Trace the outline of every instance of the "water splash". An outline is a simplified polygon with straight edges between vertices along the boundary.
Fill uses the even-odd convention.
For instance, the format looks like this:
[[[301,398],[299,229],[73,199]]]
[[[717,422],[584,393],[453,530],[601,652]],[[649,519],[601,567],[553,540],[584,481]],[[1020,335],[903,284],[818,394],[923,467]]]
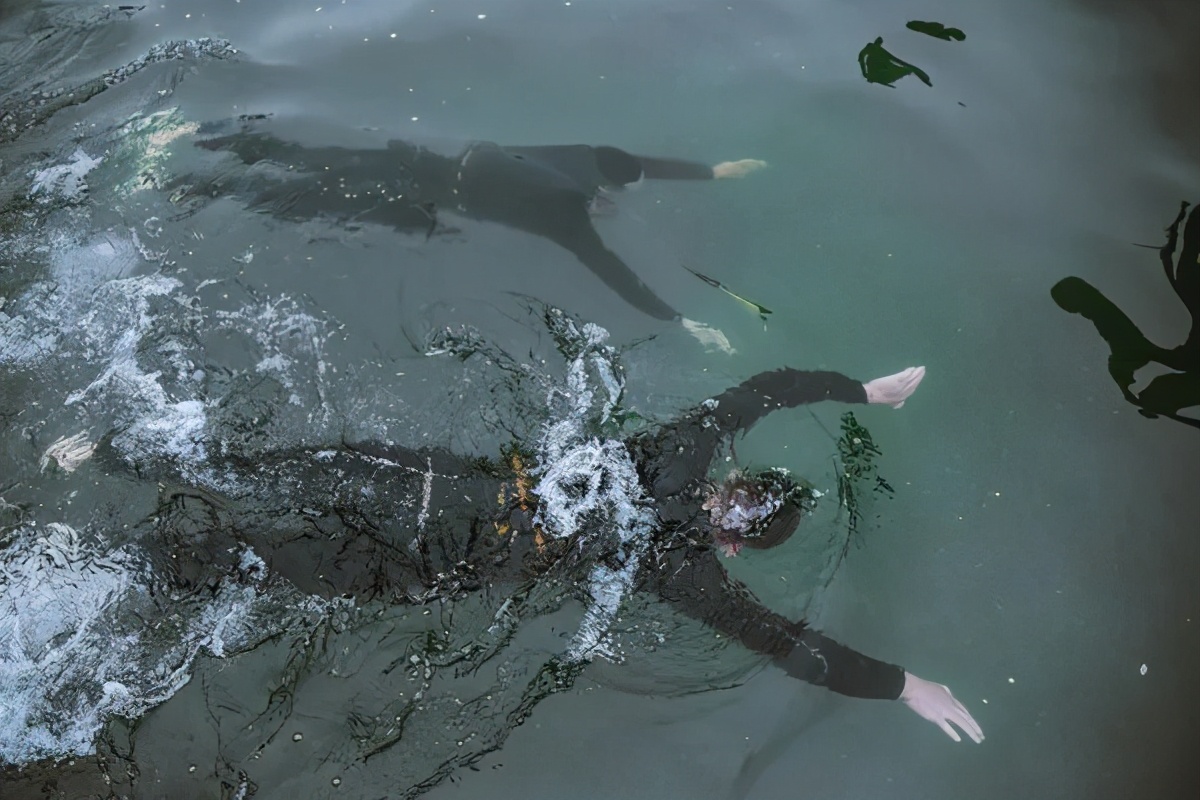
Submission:
[[[560,350],[572,357],[563,386],[550,388],[546,401],[550,417],[539,446],[539,480],[534,490],[540,501],[536,521],[555,536],[580,537],[580,548],[594,553],[606,547],[616,548],[613,557],[592,567],[587,580],[590,599],[584,619],[563,656],[567,662],[584,661],[597,654],[612,653],[602,645],[624,599],[629,595],[656,520],[634,463],[623,441],[601,438],[593,433],[607,423],[624,390],[613,349],[605,345],[609,333],[591,322],[580,326],[560,313],[550,318],[557,322]]]
[[[247,549],[237,573],[222,579],[211,594],[164,606],[147,592],[152,579],[134,546],[105,547],[101,531],[77,529],[58,523],[22,526],[5,536],[0,572],[5,588],[0,603],[0,763],[22,764],[43,758],[92,753],[96,735],[111,716],[136,718],[175,694],[189,680],[192,664],[201,651],[220,657],[251,648],[278,631],[310,624],[325,611],[321,603],[279,583],[268,583],[255,555]]]

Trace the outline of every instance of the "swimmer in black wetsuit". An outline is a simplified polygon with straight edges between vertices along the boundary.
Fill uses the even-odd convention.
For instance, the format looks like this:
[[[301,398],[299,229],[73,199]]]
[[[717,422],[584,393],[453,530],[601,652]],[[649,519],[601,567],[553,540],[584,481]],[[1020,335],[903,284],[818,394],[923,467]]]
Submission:
[[[827,400],[901,406],[924,377],[924,367],[917,367],[863,384],[836,373],[785,369],[754,376],[666,426],[613,445],[627,455],[653,514],[654,528],[640,553],[632,553],[629,542],[582,529],[552,533],[539,524],[529,467],[516,453],[503,465],[469,460],[442,450],[413,450],[373,443],[298,450],[241,460],[236,455],[211,465],[225,485],[256,486],[241,493],[226,489],[217,503],[184,492],[178,495],[180,507],[200,502],[218,509],[200,514],[207,522],[174,540],[169,525],[150,539],[164,550],[157,568],[185,592],[208,579],[212,569],[251,546],[270,571],[308,593],[422,603],[488,587],[520,585],[553,570],[569,569],[589,547],[594,561],[615,571],[630,563],[638,568],[631,589],[650,592],[676,608],[772,659],[792,676],[851,697],[901,700],[958,742],[956,726],[978,743],[983,737],[979,725],[945,687],[859,653],[766,608],[722,567],[718,553],[774,546],[792,535],[812,496],[778,470],[751,477],[735,473],[721,486],[712,486],[704,477],[721,445],[774,410]],[[582,475],[601,483],[621,479],[603,469]],[[520,615],[519,600],[507,613]]]
[[[696,162],[636,156],[613,147],[585,145],[506,147],[487,142],[474,142],[452,157],[407,142],[390,140],[386,148],[305,147],[261,132],[243,132],[196,142],[201,148],[234,152],[246,165],[267,161],[286,170],[283,174],[260,173],[233,182],[232,192],[248,196],[250,206],[282,218],[309,219],[320,216],[387,225],[399,230],[433,232],[440,211],[493,222],[544,237],[568,250],[623,299],[646,314],[661,320],[681,319],[680,314],[657,295],[603,242],[593,227],[589,215],[608,202],[605,194],[648,179],[701,180],[740,177],[766,165],[752,158],[710,166]],[[206,185],[201,191],[229,191],[225,186]]]

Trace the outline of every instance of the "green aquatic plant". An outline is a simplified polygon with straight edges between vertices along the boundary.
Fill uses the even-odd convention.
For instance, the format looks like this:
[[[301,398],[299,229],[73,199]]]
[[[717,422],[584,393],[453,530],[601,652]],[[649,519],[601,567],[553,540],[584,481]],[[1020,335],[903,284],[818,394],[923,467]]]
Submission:
[[[839,503],[848,513],[848,542],[856,537],[862,518],[863,492],[868,491],[890,495],[894,494],[894,488],[879,474],[875,461],[882,453],[869,431],[859,423],[852,412],[846,412],[840,417],[841,437],[836,441],[840,465],[837,469],[837,486]]]

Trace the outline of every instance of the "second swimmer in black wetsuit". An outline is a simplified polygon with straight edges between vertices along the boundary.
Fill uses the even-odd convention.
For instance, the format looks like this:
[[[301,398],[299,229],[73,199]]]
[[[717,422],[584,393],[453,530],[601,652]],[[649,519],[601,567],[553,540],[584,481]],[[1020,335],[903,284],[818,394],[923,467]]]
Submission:
[[[510,147],[476,141],[451,157],[405,141],[390,141],[385,148],[306,147],[262,132],[246,131],[198,141],[200,148],[233,152],[247,165],[269,162],[272,168],[193,186],[203,192],[229,192],[245,196],[251,207],[284,218],[302,220],[321,216],[380,224],[407,231],[433,231],[441,211],[496,223],[544,237],[569,251],[624,300],[642,312],[660,320],[679,320],[680,314],[650,289],[601,239],[592,225],[591,213],[607,201],[604,194],[648,179],[701,180],[739,177],[764,166],[766,162],[750,159],[710,165],[681,160],[636,156],[614,147],[581,145]]]
[[[632,564],[631,591],[645,591],[773,660],[790,675],[852,697],[901,700],[958,741],[956,726],[977,742],[983,738],[978,724],[945,686],[923,680],[896,666],[865,656],[763,606],[745,585],[727,575],[718,553],[779,544],[794,532],[812,496],[778,470],[751,476],[735,473],[719,487],[707,482],[706,473],[723,443],[775,410],[824,400],[901,406],[925,375],[921,366],[863,384],[836,373],[785,369],[756,375],[682,416],[677,422],[611,445],[618,470],[594,463],[563,480],[560,491],[581,493],[628,479],[619,469],[621,461],[632,466],[641,504],[651,509],[652,529],[643,540],[606,538],[583,518],[575,530],[550,531],[539,521],[536,489],[518,455],[502,470],[440,450],[413,450],[373,443],[294,450],[243,460],[234,455],[214,461],[207,473],[221,476],[219,512],[203,512],[199,517],[222,521],[191,530],[182,544],[157,531],[148,542],[166,548],[160,567],[186,583],[200,581],[250,546],[271,571],[308,593],[423,603],[478,589],[517,586],[549,571],[576,570],[582,552],[611,577]],[[506,613],[520,615],[519,601]]]

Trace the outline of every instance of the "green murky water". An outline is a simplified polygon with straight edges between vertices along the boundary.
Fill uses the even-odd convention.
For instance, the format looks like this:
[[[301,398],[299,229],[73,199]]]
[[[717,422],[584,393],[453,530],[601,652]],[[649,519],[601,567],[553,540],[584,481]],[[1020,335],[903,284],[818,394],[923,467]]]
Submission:
[[[848,701],[733,658],[731,689],[678,695],[663,686],[688,680],[688,663],[593,664],[572,690],[546,699],[500,750],[432,790],[428,797],[835,798],[1187,797],[1200,783],[1190,744],[1197,708],[1200,539],[1196,535],[1200,431],[1182,421],[1141,416],[1107,373],[1108,346],[1089,322],[1058,307],[1050,287],[1074,275],[1103,292],[1151,341],[1168,350],[1188,339],[1191,322],[1156,253],[1182,201],[1200,202],[1193,4],[1158,2],[1135,12],[1107,2],[950,4],[752,2],[265,3],[157,2],[133,14],[63,16],[61,3],[30,33],[30,3],[6,11],[7,84],[27,85],[21,64],[37,64],[59,85],[81,85],[169,40],[226,37],[237,56],[156,64],[47,118],[40,130],[3,139],[5,237],[28,229],[32,172],[71,161],[75,140],[95,159],[88,127],[132,126],[87,178],[91,198],[40,218],[41,230],[82,235],[67,268],[48,266],[45,247],[11,242],[0,270],[0,312],[34,308],[30,296],[51,269],[58,287],[39,308],[70,295],[66,276],[103,269],[110,251],[131,253],[133,277],[169,276],[188,288],[211,367],[235,370],[274,356],[295,367],[297,403],[224,382],[260,405],[272,435],[318,429],[330,413],[360,434],[443,432],[455,447],[484,455],[504,438],[475,417],[488,401],[460,385],[462,365],[420,357],[411,345],[437,326],[471,323],[510,353],[545,350],[540,333],[513,320],[527,294],[604,325],[626,350],[627,407],[658,420],[754,373],[784,365],[838,370],[863,379],[924,363],[929,377],[902,410],[855,410],[883,452],[877,465],[895,493],[870,497],[860,539],[832,582],[814,595],[787,582],[813,568],[805,547],[752,555],[731,565],[768,605],[792,616],[805,612],[836,639],[951,686],[988,733],[984,745],[955,744],[897,704]],[[637,313],[553,243],[495,225],[475,222],[432,242],[371,226],[351,230],[278,221],[224,200],[175,221],[168,197],[137,177],[192,168],[189,123],[264,113],[310,138],[347,145],[390,138],[518,144],[590,143],[707,162],[758,157],[770,167],[736,182],[648,184],[617,198],[618,211],[595,222],[604,240],[661,296],[686,316],[722,330],[736,354],[708,351],[680,328]],[[92,381],[82,349],[47,373],[27,367],[41,340],[7,316],[0,495],[41,520],[81,525],[106,509],[118,523],[153,507],[153,492],[39,469],[39,458],[58,437],[122,422],[119,403],[65,404],[49,377],[78,392]],[[276,681],[287,650],[275,642],[233,659],[198,658],[193,679],[128,732],[113,725],[100,751],[136,752],[138,797],[221,797],[213,754]],[[280,740],[243,765],[261,797],[341,795],[313,754],[343,752],[334,737],[354,704],[329,677],[303,685]],[[741,461],[785,466],[834,491],[838,407],[771,417],[736,447]],[[1195,350],[1182,354],[1168,392],[1140,394],[1167,366],[1139,370],[1130,396],[1159,410],[1195,388]],[[361,797],[399,796],[406,788],[382,784],[367,761],[344,779]],[[99,791],[91,756],[60,772],[66,797]],[[385,643],[365,638],[355,645],[364,676],[389,661]],[[115,330],[140,312],[112,300],[55,312],[113,314]],[[772,311],[766,319],[684,269],[686,265]],[[2,797],[40,796],[38,786],[10,770]],[[447,404],[447,385],[468,399]]]

